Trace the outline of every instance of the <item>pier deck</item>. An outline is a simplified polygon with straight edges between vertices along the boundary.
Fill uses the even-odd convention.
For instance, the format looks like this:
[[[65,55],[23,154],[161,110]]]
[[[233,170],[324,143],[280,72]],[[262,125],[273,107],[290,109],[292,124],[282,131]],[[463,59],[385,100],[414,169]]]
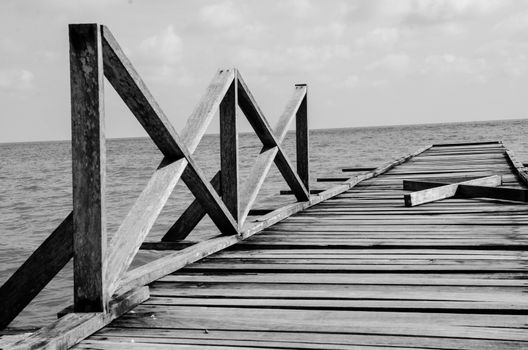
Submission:
[[[528,219],[526,204],[486,199],[453,198],[414,207],[404,207],[402,180],[442,178],[449,182],[497,174],[502,176],[504,187],[526,188],[502,143],[477,144],[435,146],[404,163],[374,178],[363,181],[345,192],[296,214],[235,245],[151,283],[149,299],[77,345],[79,349],[119,349],[172,348],[177,344],[183,349],[205,348],[356,349],[528,349],[528,252]]]

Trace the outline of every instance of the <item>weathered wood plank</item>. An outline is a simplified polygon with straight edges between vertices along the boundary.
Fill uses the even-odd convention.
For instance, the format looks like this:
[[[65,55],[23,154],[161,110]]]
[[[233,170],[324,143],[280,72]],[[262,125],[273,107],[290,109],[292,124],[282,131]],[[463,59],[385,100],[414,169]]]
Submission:
[[[0,308],[2,311],[0,314],[0,329],[5,328],[37,295],[66,264],[70,260],[73,255],[73,215],[71,212],[66,218],[51,234],[31,255],[24,263],[0,288]]]
[[[220,154],[221,176],[221,195],[222,199],[235,221],[239,222],[239,196],[238,189],[239,185],[238,160],[238,146],[237,109],[238,102],[237,73],[235,69],[235,78],[232,83],[222,101],[219,108],[220,130]]]
[[[309,131],[308,120],[307,97],[307,91],[296,113],[296,148],[297,168],[297,172],[305,187],[309,192],[310,188],[309,161]],[[298,84],[301,86],[307,86],[304,84]]]
[[[448,185],[440,186],[404,195],[405,206],[413,206],[427,203],[438,200],[452,197],[456,194],[459,184],[472,185],[495,186],[501,185],[501,177],[497,175],[476,179]]]
[[[15,342],[11,344],[6,344],[6,349],[67,349],[83,340],[115,319],[149,298],[149,292],[148,287],[142,287],[130,291],[123,295],[110,301],[108,309],[106,313],[98,312],[74,313],[66,315],[50,325],[40,329],[26,338]]]
[[[74,304],[76,312],[92,312],[105,311],[108,305],[109,296],[106,290],[106,282],[105,277],[106,263],[105,259],[107,239],[105,209],[106,158],[104,128],[104,83],[101,35],[97,24],[69,25],[70,51],[70,71],[72,139],[73,235],[74,279]]]
[[[162,238],[161,241],[166,242],[174,242],[185,239],[204,217],[206,213],[199,201],[195,199],[189,206],[175,223]],[[210,183],[219,195],[221,195],[221,182],[220,177],[221,172],[219,170],[213,177]]]
[[[522,202],[528,202],[528,190],[522,189],[502,187],[498,187],[482,186],[459,184],[455,193],[455,196],[466,198],[477,198],[481,197]],[[404,189],[411,190],[420,190],[441,186],[450,185],[442,182],[412,181],[408,181],[404,180]]]

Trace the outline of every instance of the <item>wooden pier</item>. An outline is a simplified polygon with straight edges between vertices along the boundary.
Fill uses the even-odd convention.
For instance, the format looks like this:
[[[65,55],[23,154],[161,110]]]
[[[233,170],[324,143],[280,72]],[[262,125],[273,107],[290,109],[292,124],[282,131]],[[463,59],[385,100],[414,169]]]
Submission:
[[[1,322],[4,328],[70,259],[74,257],[75,303],[56,322],[29,335],[0,337],[0,348],[165,349],[528,349],[528,226],[526,169],[501,142],[441,144],[426,147],[376,168],[346,169],[334,178],[325,177],[321,182],[336,182],[324,191],[310,191],[306,85],[298,85],[275,130],[270,128],[237,70],[220,70],[180,137],[176,134],[107,29],[96,25],[71,26],[72,69],[79,74],[96,74],[96,80],[72,74],[74,170],[74,210],[17,272],[0,289]],[[99,128],[102,111],[95,94],[103,72],[162,151],[165,158],[107,248],[104,221],[104,135]],[[180,176],[197,198],[161,241],[143,241]],[[246,183],[238,184],[235,108],[237,104],[251,122],[264,146]],[[220,172],[209,183],[191,157],[215,110],[220,110],[222,143]],[[259,189],[273,161],[284,176],[297,202],[271,211],[252,207]],[[210,215],[222,234],[200,243],[184,239],[204,215]],[[297,125],[297,170],[293,169],[281,145],[289,125],[295,118]],[[166,256],[129,271],[130,262],[139,249],[170,251]],[[101,68],[87,70],[75,64],[85,64]],[[75,60],[87,54],[97,57]],[[93,90],[82,85],[91,82]]]

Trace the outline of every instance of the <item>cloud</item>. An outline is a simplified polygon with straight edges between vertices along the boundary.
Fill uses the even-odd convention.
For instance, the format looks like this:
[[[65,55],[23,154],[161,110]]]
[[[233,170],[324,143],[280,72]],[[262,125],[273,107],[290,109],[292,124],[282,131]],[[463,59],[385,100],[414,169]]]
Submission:
[[[433,24],[441,22],[453,21],[463,19],[476,18],[494,13],[504,7],[509,5],[509,0],[437,0],[433,1],[429,0],[407,0],[406,8],[401,7],[405,22],[417,24]]]
[[[364,36],[359,38],[356,42],[359,48],[392,49],[400,39],[401,36],[400,29],[395,27],[378,27],[365,34]]]
[[[156,35],[147,38],[142,41],[139,46],[139,52],[144,59],[149,60],[154,60],[160,63],[168,65],[173,65],[181,60],[182,52],[182,46],[183,46],[181,38],[175,33],[173,25],[169,25],[169,26]]]
[[[200,18],[205,24],[210,25],[216,27],[230,27],[239,24],[243,21],[243,17],[239,9],[230,1],[226,2],[214,4],[205,6],[200,9]]]
[[[376,71],[386,72],[398,75],[405,75],[411,71],[412,67],[412,59],[408,54],[404,53],[390,53],[384,57],[372,63],[368,64],[364,69],[371,72]]]
[[[280,1],[278,4],[278,9],[282,12],[287,12],[289,16],[291,16],[302,19],[306,19],[319,14],[317,9],[311,1],[307,0],[288,0],[284,1]]]
[[[9,69],[5,70],[0,70],[0,90],[9,91],[19,91],[32,89],[34,85],[34,75],[31,71],[24,69]]]
[[[498,34],[512,38],[527,39],[528,37],[528,12],[520,12],[506,18],[498,23],[493,27],[493,31]]]
[[[477,82],[483,82],[487,80],[490,72],[490,66],[487,60],[481,57],[468,57],[458,56],[454,54],[443,54],[439,55],[430,55],[424,59],[420,72],[424,74],[428,74],[443,75],[451,73],[468,75],[473,80]]]

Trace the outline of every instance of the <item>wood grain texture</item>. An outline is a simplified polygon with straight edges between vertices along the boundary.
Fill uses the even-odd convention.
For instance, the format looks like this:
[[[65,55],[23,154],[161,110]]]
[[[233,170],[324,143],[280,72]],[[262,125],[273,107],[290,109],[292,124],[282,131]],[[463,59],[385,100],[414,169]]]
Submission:
[[[2,311],[0,314],[0,329],[7,327],[12,320],[23,310],[68,262],[73,255],[73,215],[71,212],[64,220],[50,235],[13,274],[0,288],[0,308]]]
[[[238,133],[237,110],[238,100],[237,96],[238,92],[237,83],[237,73],[235,69],[235,78],[220,105],[219,113],[220,125],[220,154],[221,176],[221,186],[222,190],[221,195],[222,199],[235,221],[239,222],[239,195],[238,191],[239,183],[239,175],[238,170],[239,166],[238,155]]]
[[[115,319],[149,298],[149,291],[147,286],[130,291],[123,295],[110,301],[108,309],[106,313],[98,312],[72,313],[64,316],[50,325],[42,328],[22,340],[16,341],[10,344],[5,344],[5,349],[67,349],[78,343]]]
[[[469,185],[492,186],[498,186],[502,184],[501,176],[497,175],[493,175],[487,177],[470,180],[458,183],[440,186],[419,191],[404,195],[405,206],[414,206],[431,202],[452,197],[456,195],[459,184]],[[409,186],[413,183],[404,182],[404,186]]]
[[[380,175],[392,168],[394,166],[405,162],[415,156],[427,150],[431,146],[426,146],[410,154],[387,163],[381,167],[370,173],[350,178],[345,184],[334,187],[311,197],[308,202],[301,202],[288,205],[275,210],[255,220],[255,222],[245,226],[239,236],[217,237],[204,242],[200,242],[189,247],[173,253],[134,269],[125,274],[117,289],[118,294],[124,293],[132,288],[148,284],[155,280],[186,266],[204,257],[208,256],[233,245],[254,235],[259,232],[292,215],[322,202],[345,192],[363,181]]]
[[[310,192],[309,155],[309,122],[308,124],[307,91],[296,114],[296,144],[297,172],[305,187]]]
[[[73,239],[74,273],[74,309],[79,312],[90,312],[105,311],[108,303],[105,276],[106,264],[105,260],[107,236],[106,231],[105,206],[106,158],[104,127],[104,116],[103,63],[100,31],[97,24],[69,25],[70,47],[70,70],[72,137]]]
[[[195,199],[183,213],[177,221],[176,221],[162,238],[161,241],[166,242],[174,242],[185,239],[204,217],[206,213],[199,201]],[[219,170],[213,177],[210,182],[218,194],[221,195],[221,173]]]

